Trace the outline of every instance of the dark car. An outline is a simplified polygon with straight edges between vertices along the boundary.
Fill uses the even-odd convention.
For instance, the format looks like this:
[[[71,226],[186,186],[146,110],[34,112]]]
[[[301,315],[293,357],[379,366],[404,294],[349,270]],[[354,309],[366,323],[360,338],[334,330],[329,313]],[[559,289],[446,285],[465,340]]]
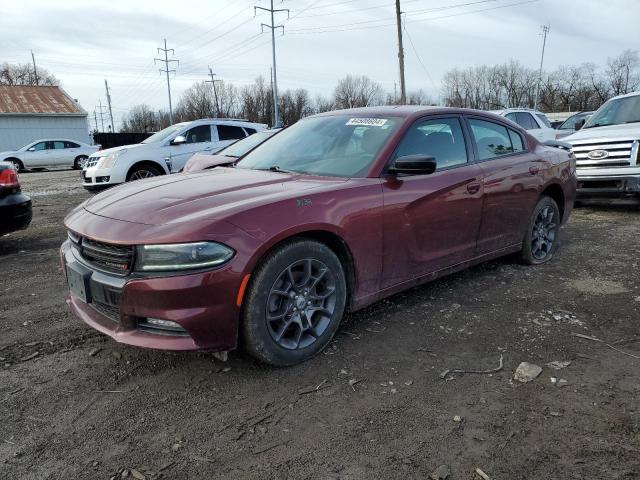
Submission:
[[[11,162],[0,162],[0,235],[2,235],[27,228],[31,221],[32,217],[32,207],[30,198],[23,194],[20,187],[19,178],[14,166]]]
[[[76,315],[93,327],[125,344],[169,350],[233,350],[241,337],[244,348],[261,361],[276,365],[291,365],[317,354],[334,336],[345,310],[356,310],[402,290],[493,258],[517,252],[528,265],[549,261],[556,251],[560,225],[568,220],[576,190],[575,161],[570,152],[545,146],[503,117],[474,110],[414,107],[378,107],[330,112],[303,119],[250,152],[233,168],[222,167],[187,175],[160,177],[124,185],[87,200],[64,219],[70,238],[61,246],[70,294],[67,301]]]
[[[237,141],[214,154],[198,153],[194,154],[186,163],[183,172],[187,172],[198,171],[216,167],[216,166],[232,164],[252,150],[280,131],[281,129],[277,128],[257,132],[243,139]]]
[[[576,131],[576,127],[577,125],[581,128],[594,112],[592,111],[582,111],[584,112],[579,112],[567,118],[564,122],[560,123],[557,127],[555,127],[558,131],[557,138],[562,138],[572,134]]]

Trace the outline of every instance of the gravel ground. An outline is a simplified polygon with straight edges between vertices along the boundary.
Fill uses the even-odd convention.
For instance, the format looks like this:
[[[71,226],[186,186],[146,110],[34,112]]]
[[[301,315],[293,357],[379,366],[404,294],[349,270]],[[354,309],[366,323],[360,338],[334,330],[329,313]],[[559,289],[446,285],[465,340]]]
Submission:
[[[23,190],[33,196],[35,218],[29,229],[0,239],[0,479],[108,479],[129,469],[129,478],[186,478],[425,479],[441,464],[450,468],[450,480],[481,478],[474,472],[478,467],[492,479],[640,479],[640,264],[640,207],[636,204],[594,204],[577,209],[562,233],[562,247],[554,261],[540,267],[525,267],[508,258],[488,263],[392,297],[348,317],[330,348],[316,358],[295,368],[275,369],[258,364],[241,352],[234,352],[226,364],[205,353],[168,353],[121,346],[73,318],[62,299],[66,289],[59,264],[58,249],[66,234],[61,221],[67,211],[90,195],[81,188],[77,171],[23,173]],[[524,361],[544,367],[542,373],[528,384],[513,381],[514,370]],[[489,370],[498,368],[502,355],[504,367],[493,374],[440,374],[447,369]],[[553,361],[572,362],[559,371],[545,365]],[[575,333],[603,340],[611,346],[579,336]]]

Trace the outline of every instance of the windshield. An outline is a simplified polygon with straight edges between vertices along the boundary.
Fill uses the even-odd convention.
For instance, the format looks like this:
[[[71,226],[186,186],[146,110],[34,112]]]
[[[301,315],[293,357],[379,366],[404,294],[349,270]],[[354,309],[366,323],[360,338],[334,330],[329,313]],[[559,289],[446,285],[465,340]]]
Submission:
[[[336,115],[303,119],[249,153],[238,163],[237,168],[289,171],[314,175],[348,177],[360,177],[365,175],[378,153],[390,136],[402,122],[402,118],[356,118],[346,115]]]
[[[582,121],[590,116],[593,112],[584,112],[582,113],[576,114],[570,117],[562,123],[558,129],[562,130],[567,129],[573,130],[575,128],[575,124]]]
[[[183,128],[184,128],[185,124],[180,122],[180,124],[176,124],[168,127],[152,135],[140,143],[148,144],[151,143],[156,143],[163,142],[171,136],[176,133]]]
[[[244,139],[239,140],[217,153],[217,155],[221,155],[229,157],[238,158],[244,155],[258,145],[262,143],[277,132],[279,130],[269,130],[256,133],[249,136]]]
[[[640,122],[640,95],[609,100],[597,110],[585,124],[583,128],[589,128],[609,125],[613,125],[637,122]]]

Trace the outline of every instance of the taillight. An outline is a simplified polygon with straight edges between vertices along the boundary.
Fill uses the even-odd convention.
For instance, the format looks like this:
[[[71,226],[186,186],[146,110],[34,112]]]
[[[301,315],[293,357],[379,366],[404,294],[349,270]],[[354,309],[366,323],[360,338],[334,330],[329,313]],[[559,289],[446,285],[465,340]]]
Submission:
[[[17,188],[20,186],[17,172],[11,167],[6,167],[4,168],[0,167],[0,188]]]

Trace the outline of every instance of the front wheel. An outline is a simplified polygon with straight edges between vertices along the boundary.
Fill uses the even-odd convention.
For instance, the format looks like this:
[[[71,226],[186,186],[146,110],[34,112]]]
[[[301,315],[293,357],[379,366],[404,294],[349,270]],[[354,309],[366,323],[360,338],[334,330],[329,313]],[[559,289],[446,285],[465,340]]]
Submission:
[[[538,202],[530,218],[523,243],[522,257],[524,262],[531,265],[535,265],[544,263],[550,260],[557,249],[560,221],[560,216],[559,209],[556,202],[551,197],[543,196]]]
[[[153,177],[161,175],[161,172],[156,168],[150,165],[143,165],[136,167],[131,171],[130,171],[127,177],[127,181],[132,181],[144,179]]]
[[[246,350],[258,360],[276,366],[289,366],[305,361],[320,352],[330,341],[337,330],[345,309],[346,299],[346,282],[343,268],[337,256],[324,244],[311,240],[299,239],[286,244],[271,253],[255,271],[244,303],[243,318],[243,337]]]
[[[75,170],[79,170],[83,169],[85,165],[88,158],[88,157],[84,155],[81,155],[75,158],[73,167]]]

